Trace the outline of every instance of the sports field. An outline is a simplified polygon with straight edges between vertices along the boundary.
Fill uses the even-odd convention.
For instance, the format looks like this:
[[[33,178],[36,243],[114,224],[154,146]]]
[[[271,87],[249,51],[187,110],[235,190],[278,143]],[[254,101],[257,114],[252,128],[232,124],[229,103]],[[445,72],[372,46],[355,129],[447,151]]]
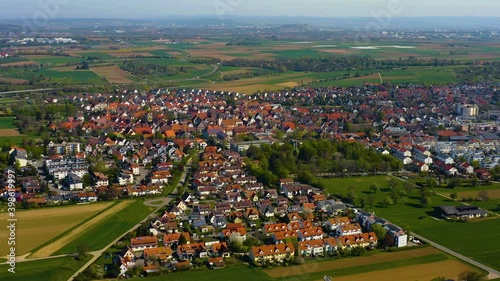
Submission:
[[[90,218],[105,209],[111,206],[110,202],[85,205],[76,205],[33,210],[21,211],[16,213],[17,222],[16,229],[16,245],[17,255],[21,256],[46,243],[61,234],[78,225],[83,221]],[[6,229],[8,213],[0,213],[0,229]],[[7,243],[0,243],[0,256],[6,256],[8,248]],[[5,241],[7,234],[6,230],[0,233],[0,240]]]

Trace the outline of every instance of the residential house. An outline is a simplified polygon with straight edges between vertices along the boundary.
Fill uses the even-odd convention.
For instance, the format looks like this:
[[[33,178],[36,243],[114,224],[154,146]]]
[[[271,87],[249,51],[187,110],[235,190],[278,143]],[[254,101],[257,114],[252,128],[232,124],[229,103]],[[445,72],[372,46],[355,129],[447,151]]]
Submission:
[[[281,243],[283,244],[269,245],[255,246],[250,249],[249,254],[251,261],[255,262],[268,261],[273,261],[280,262],[286,259],[291,259],[294,255],[295,249],[292,243]]]
[[[162,246],[164,247],[148,248],[144,249],[143,252],[143,257],[146,261],[149,260],[159,260],[164,263],[172,259],[173,259],[173,250],[168,246]]]
[[[158,241],[156,236],[141,236],[143,237],[139,237],[131,238],[130,241],[131,249],[135,251],[142,251],[147,248],[156,248],[158,244]]]
[[[274,243],[280,243],[284,242],[285,239],[289,238],[294,237],[298,239],[298,235],[297,231],[293,230],[287,230],[283,231],[273,232],[272,237]]]
[[[346,225],[351,223],[351,220],[347,217],[337,217],[335,218],[331,218],[326,221],[325,226],[331,231],[335,231],[338,227]]]
[[[361,234],[363,231],[360,224],[356,222],[357,223],[350,223],[342,225],[339,225],[335,231],[335,232],[338,236],[342,236],[351,235]]]
[[[320,227],[312,227],[310,228],[302,229],[298,231],[299,239],[299,241],[303,241],[316,240],[323,239],[324,232],[323,231]]]
[[[219,257],[226,258],[230,257],[230,252],[226,242],[220,242],[216,243],[215,243],[210,246],[210,255],[213,257]]]
[[[83,188],[83,181],[78,175],[71,173],[69,173],[64,180],[64,184],[68,189],[69,190],[73,191],[74,190],[82,190]]]
[[[298,242],[298,254],[305,257],[305,256],[309,257],[310,256],[323,256],[325,252],[325,244],[323,240],[309,240],[311,241],[306,241]]]
[[[271,223],[269,224],[264,225],[264,233],[266,233],[268,235],[275,233],[276,232],[289,230],[287,224],[283,223]]]
[[[347,248],[362,247],[374,247],[378,241],[378,239],[375,233],[374,232],[370,232],[368,233],[363,233],[359,234],[342,236],[338,238],[339,241],[342,246],[343,249]]]

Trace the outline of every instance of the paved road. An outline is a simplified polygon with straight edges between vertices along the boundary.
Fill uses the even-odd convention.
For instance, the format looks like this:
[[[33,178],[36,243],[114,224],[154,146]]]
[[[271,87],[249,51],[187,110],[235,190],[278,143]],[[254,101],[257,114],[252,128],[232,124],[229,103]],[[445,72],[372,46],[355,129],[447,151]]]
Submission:
[[[472,259],[462,255],[454,251],[434,242],[430,240],[415,233],[411,233],[411,235],[412,235],[420,240],[425,242],[440,250],[449,254],[455,257],[473,265],[486,271],[489,273],[488,277],[489,279],[493,279],[500,278],[500,271],[494,269],[476,261]]]

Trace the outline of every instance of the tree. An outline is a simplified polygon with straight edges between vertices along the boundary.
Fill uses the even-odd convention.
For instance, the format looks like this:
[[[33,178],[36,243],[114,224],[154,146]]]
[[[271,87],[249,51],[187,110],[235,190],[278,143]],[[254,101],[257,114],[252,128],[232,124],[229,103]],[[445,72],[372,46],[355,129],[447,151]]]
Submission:
[[[479,180],[475,177],[471,179],[470,183],[472,187],[477,187]]]
[[[365,197],[361,197],[363,198],[360,198],[360,205],[362,209],[365,209],[367,205],[367,201]]]
[[[366,201],[367,201],[367,205],[371,208],[373,208],[374,204],[374,196],[372,195],[368,195]]]
[[[450,198],[451,198],[455,201],[456,200],[458,196],[456,192],[450,194]]]
[[[467,271],[459,274],[459,276],[458,280],[461,281],[480,281],[487,280],[487,279],[486,275],[475,271]]]
[[[461,180],[462,179],[454,177],[456,178],[451,178],[448,182],[448,183],[447,187],[452,189],[460,187],[462,184]]]
[[[89,250],[89,246],[86,244],[79,244],[77,247],[77,254],[78,254],[77,258],[78,260],[82,260],[84,259],[86,255]]]
[[[89,174],[84,174],[86,175],[83,175],[82,179],[84,187],[89,187],[93,185],[92,180]]]
[[[242,253],[246,252],[247,248],[247,247],[243,245],[240,241],[241,240],[234,239],[229,243],[228,247],[230,251],[238,253]]]
[[[181,233],[178,243],[179,245],[183,245],[187,243],[187,241],[186,237],[182,234]]]
[[[391,191],[390,196],[394,203],[395,204],[397,204],[398,200],[399,200],[401,195],[401,190],[400,192],[399,188],[393,188]]]
[[[352,127],[350,123],[346,121],[344,124],[343,129],[344,132],[346,133],[350,133],[352,131]]]
[[[388,186],[391,190],[396,188],[398,184],[398,182],[394,179],[392,179],[388,181]]]
[[[406,195],[409,196],[410,196],[413,189],[413,184],[409,182],[405,182],[404,185],[404,187],[406,191]]]
[[[354,188],[353,187],[349,187],[349,189],[347,193],[347,198],[349,202],[350,203],[354,205],[358,195],[357,194]]]
[[[490,197],[487,191],[483,190],[483,191],[478,192],[477,200],[482,201],[486,201],[490,200]]]
[[[387,231],[382,225],[378,224],[373,224],[372,227],[373,233],[374,231],[377,236],[378,240],[381,246],[382,244],[383,246],[383,241],[384,241],[387,234]]]
[[[377,183],[375,183],[371,185],[369,189],[372,193],[376,194],[380,189],[380,188]]]
[[[432,178],[431,179],[430,177],[426,179],[426,185],[427,187],[432,189],[433,188],[436,186],[436,180]]]
[[[392,205],[394,204],[391,198],[392,197],[387,197],[383,200],[383,204],[387,206]]]
[[[444,277],[437,277],[431,280],[432,281],[444,281],[447,279]]]
[[[420,201],[421,201],[421,205],[425,208],[427,208],[431,203],[432,202],[431,197],[427,196],[423,196],[425,197],[422,197]]]

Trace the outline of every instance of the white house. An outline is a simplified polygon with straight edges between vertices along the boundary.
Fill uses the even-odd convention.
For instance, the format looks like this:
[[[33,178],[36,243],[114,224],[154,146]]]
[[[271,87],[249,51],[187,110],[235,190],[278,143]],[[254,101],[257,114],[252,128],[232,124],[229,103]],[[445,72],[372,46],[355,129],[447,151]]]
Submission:
[[[360,234],[362,233],[362,229],[359,223],[352,223],[343,225],[337,227],[336,232],[337,236],[354,235]]]

